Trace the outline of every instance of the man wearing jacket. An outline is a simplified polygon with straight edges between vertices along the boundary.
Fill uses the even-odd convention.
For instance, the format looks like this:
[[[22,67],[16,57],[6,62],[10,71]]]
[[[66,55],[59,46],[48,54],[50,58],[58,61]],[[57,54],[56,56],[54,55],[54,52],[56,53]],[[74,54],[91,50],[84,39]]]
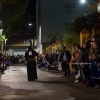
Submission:
[[[70,51],[67,50],[65,46],[63,46],[61,56],[62,64],[61,64],[64,71],[64,76],[68,76],[66,75],[70,74],[70,66],[69,66],[71,58],[71,54]]]

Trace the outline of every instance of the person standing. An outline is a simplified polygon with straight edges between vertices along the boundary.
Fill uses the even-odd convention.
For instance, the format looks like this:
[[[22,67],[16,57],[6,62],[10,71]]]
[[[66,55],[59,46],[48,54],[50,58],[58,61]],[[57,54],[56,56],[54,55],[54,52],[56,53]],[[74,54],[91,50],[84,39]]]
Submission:
[[[70,51],[67,50],[65,46],[63,46],[63,49],[61,55],[62,63],[61,64],[64,71],[64,76],[68,76],[66,75],[70,74],[70,66],[69,66],[71,58],[71,54]]]
[[[38,56],[38,53],[34,50],[33,50],[31,46],[29,46],[27,51],[25,53],[25,58],[27,62],[27,73],[28,81],[35,81],[33,80],[37,79],[37,74],[36,65],[35,56]]]

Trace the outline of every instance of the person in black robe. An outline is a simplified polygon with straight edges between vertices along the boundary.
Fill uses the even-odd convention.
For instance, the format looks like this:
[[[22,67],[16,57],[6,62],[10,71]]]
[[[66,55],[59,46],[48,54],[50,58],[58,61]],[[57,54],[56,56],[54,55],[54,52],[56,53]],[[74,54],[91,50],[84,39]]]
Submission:
[[[27,73],[28,81],[35,81],[33,80],[37,79],[37,74],[36,65],[35,56],[38,56],[38,53],[34,50],[33,50],[31,46],[29,46],[27,51],[25,52],[25,56],[27,63]]]

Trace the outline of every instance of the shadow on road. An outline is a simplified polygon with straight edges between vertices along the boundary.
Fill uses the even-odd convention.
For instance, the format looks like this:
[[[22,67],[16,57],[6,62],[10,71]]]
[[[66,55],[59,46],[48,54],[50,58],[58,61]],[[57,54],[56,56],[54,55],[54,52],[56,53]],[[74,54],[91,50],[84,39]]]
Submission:
[[[66,84],[66,82],[58,81],[54,80],[56,81],[45,81],[37,80],[33,82],[39,82],[44,83],[55,84],[53,83],[58,84]]]

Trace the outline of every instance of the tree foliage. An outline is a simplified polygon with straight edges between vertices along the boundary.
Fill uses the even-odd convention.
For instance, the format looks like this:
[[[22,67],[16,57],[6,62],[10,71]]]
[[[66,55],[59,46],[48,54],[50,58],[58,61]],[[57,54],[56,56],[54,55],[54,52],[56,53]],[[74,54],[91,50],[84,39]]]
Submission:
[[[97,12],[94,12],[86,14],[78,15],[75,19],[71,24],[69,27],[71,31],[76,32],[74,33],[79,34],[83,28],[85,28],[90,32],[91,32],[93,27],[98,19],[98,13]]]
[[[69,24],[69,27],[70,31],[75,32],[73,33],[79,34],[82,29],[85,28],[91,33],[93,27],[98,20],[99,16],[100,16],[98,12],[97,6],[98,6],[99,3],[100,5],[100,0],[96,1],[98,0],[92,0],[94,1],[91,0],[88,5],[88,9],[84,12],[81,13],[83,14],[79,14],[72,22],[70,26]]]
[[[6,38],[6,36],[4,35],[3,36],[2,34],[1,39],[3,42]]]
[[[56,43],[57,41],[61,42],[63,37],[63,36],[62,32],[61,34],[59,30],[55,30],[55,31],[52,32],[54,33],[49,34],[48,37],[50,40],[50,44]]]
[[[0,42],[5,40],[6,38],[5,34],[4,36],[3,34],[0,38]]]
[[[25,10],[27,6],[28,0],[0,0],[0,6],[2,15],[3,29],[4,30],[3,33],[7,34],[13,30],[14,30],[16,26],[20,26],[20,23],[22,22],[22,18],[21,20],[23,14],[25,13]],[[18,23],[20,19],[21,22],[19,23]]]
[[[79,35],[83,28],[86,28],[91,34],[92,30],[92,29],[97,21],[98,21],[100,15],[99,14],[97,11],[97,7],[98,3],[100,3],[100,0],[98,0],[98,2],[94,2],[94,0],[92,4],[88,5],[88,10],[81,14],[77,15],[77,16],[72,22],[70,26],[69,24],[69,28],[67,33],[63,34],[59,34],[59,30],[54,31],[53,34],[49,34],[48,37],[50,40],[51,44],[55,43],[57,40],[61,42],[61,44],[67,43],[65,44],[70,47],[73,45],[78,44],[79,44]]]
[[[63,39],[63,45],[65,43],[68,47],[72,47],[74,45],[79,44],[79,35],[78,35],[74,33],[65,33]]]

